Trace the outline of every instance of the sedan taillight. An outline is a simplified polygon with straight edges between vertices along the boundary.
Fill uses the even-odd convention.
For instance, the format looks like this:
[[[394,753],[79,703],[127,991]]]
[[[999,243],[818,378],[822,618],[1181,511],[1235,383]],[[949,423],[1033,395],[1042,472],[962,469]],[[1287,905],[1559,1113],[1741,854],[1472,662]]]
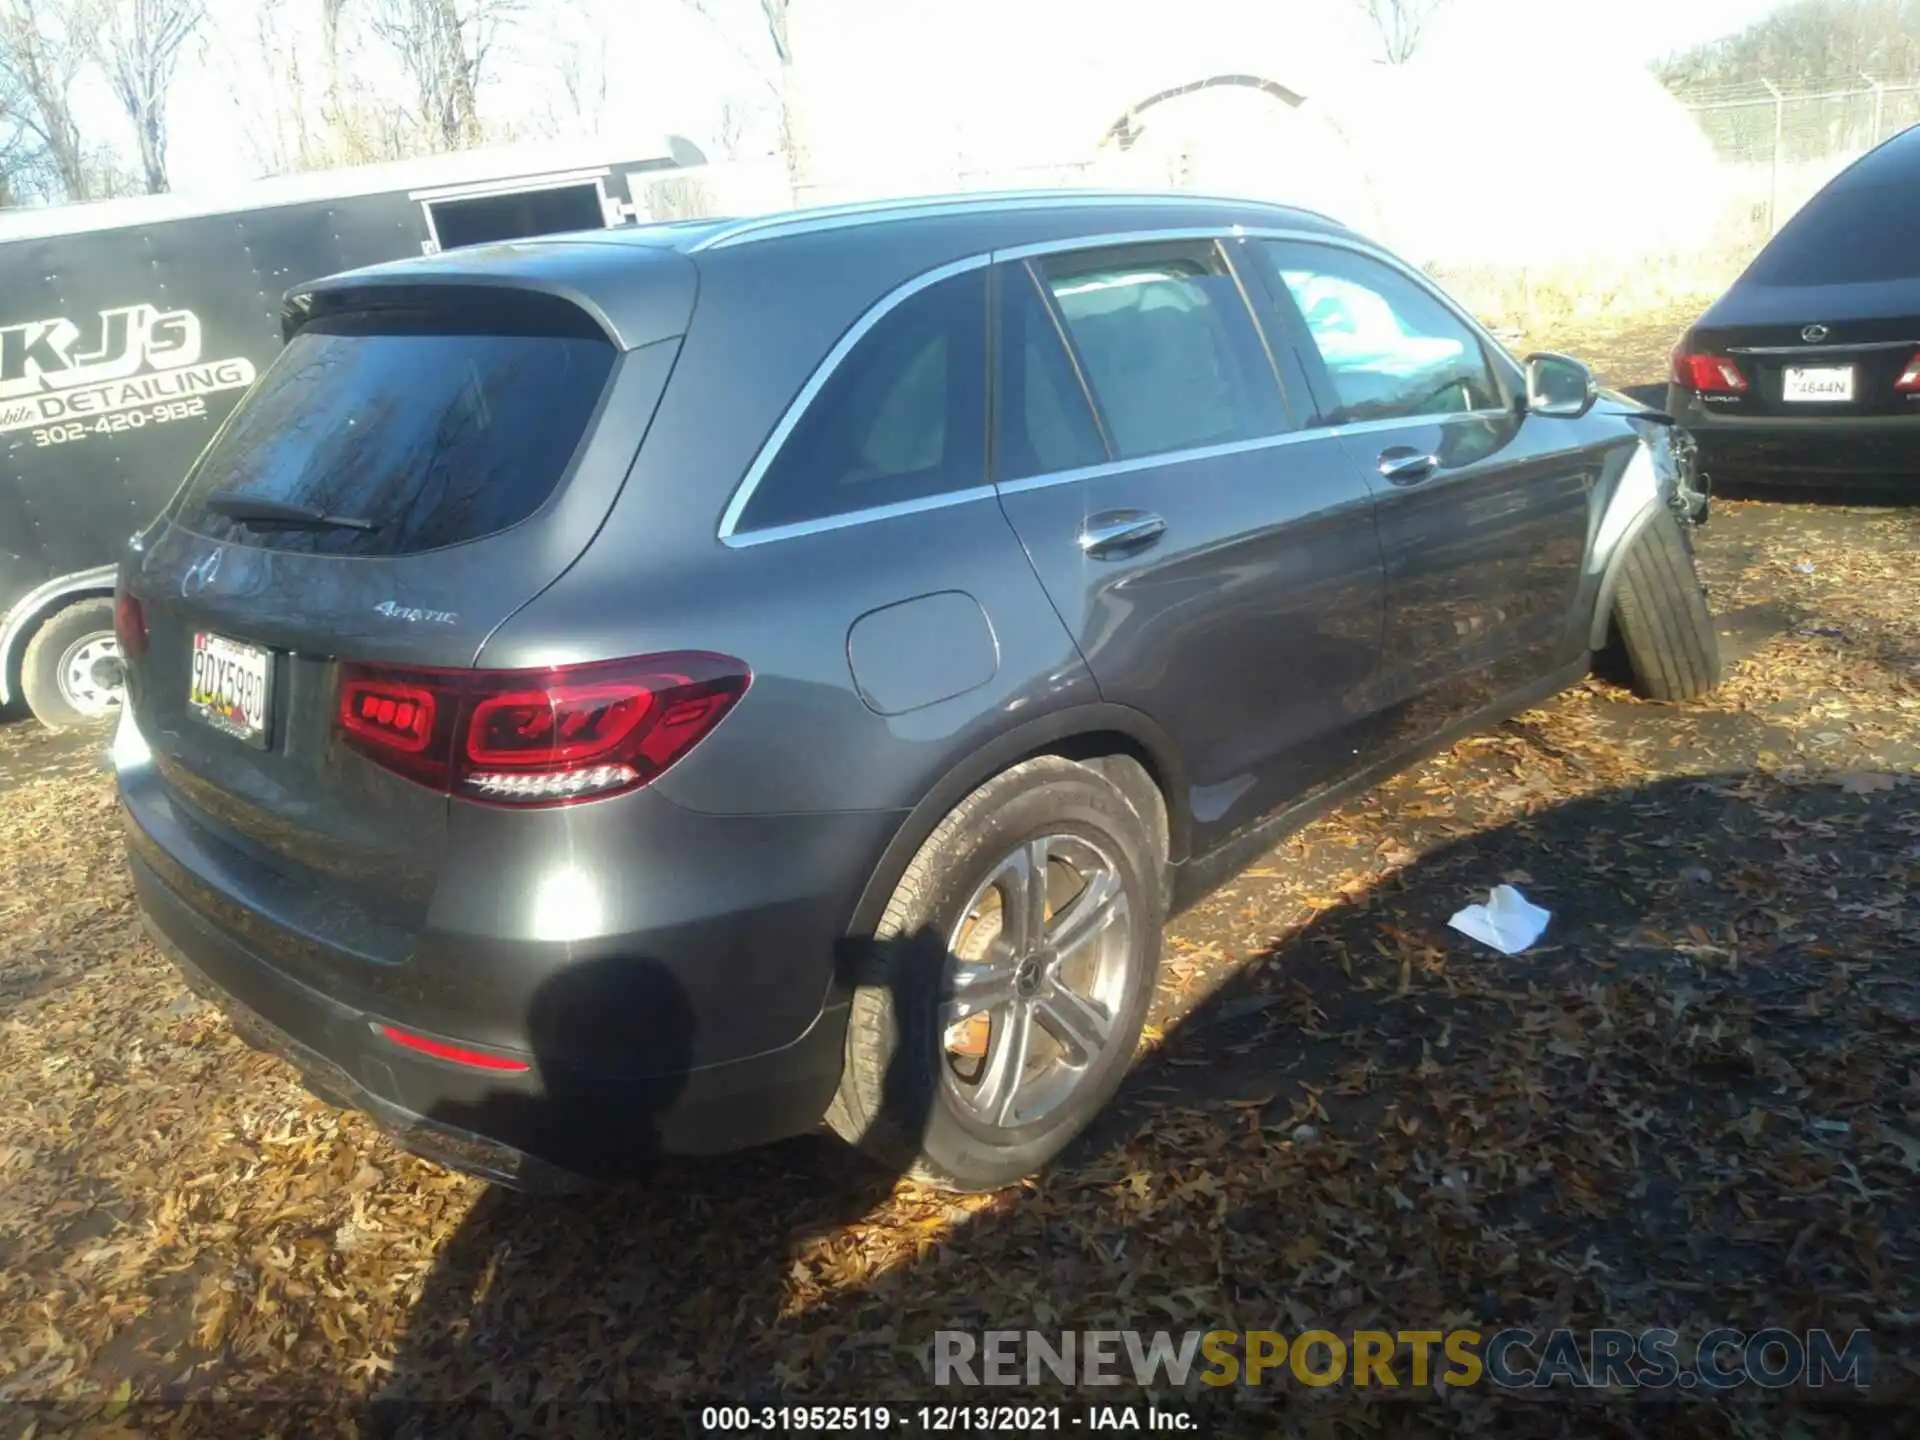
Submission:
[[[1895,390],[1904,393],[1920,393],[1920,352],[1916,352],[1902,373],[1895,382]]]
[[[1749,381],[1734,360],[1725,356],[1701,352],[1691,352],[1683,345],[1674,350],[1672,357],[1672,373],[1675,383],[1686,389],[1705,394],[1742,394],[1750,389]]]
[[[687,652],[530,671],[455,671],[345,663],[340,668],[336,722],[341,743],[401,776],[454,796],[513,806],[561,804],[629,791],[655,779],[709,734],[749,687],[752,674],[743,662],[713,653]]]

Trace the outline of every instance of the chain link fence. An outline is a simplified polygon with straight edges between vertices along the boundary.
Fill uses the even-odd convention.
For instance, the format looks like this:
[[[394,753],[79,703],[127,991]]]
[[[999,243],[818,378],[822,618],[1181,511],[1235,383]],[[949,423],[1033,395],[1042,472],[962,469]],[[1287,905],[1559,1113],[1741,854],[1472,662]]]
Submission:
[[[1756,244],[1763,242],[1840,170],[1887,138],[1920,122],[1920,82],[1891,83],[1863,75],[1808,91],[1787,91],[1764,79],[1741,85],[1684,91],[1679,95],[1721,161],[1729,195]]]

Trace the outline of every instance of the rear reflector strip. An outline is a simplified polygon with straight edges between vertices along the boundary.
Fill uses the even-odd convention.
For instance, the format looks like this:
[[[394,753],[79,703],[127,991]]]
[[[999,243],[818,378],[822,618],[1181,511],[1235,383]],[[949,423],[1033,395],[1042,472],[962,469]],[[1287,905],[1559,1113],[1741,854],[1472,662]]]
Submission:
[[[449,1063],[475,1069],[511,1073],[526,1073],[532,1068],[528,1062],[506,1056],[477,1051],[412,1033],[389,1024],[375,1025],[381,1035],[394,1044]]]

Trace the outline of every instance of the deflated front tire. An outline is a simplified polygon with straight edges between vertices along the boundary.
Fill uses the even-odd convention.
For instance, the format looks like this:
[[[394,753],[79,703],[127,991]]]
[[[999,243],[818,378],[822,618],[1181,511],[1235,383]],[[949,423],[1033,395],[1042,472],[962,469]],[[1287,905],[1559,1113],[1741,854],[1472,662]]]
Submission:
[[[1633,689],[1646,698],[1663,701],[1682,701],[1702,696],[1718,685],[1721,676],[1716,626],[1694,564],[1686,529],[1669,511],[1661,510],[1629,544],[1614,602],[1614,625]]]

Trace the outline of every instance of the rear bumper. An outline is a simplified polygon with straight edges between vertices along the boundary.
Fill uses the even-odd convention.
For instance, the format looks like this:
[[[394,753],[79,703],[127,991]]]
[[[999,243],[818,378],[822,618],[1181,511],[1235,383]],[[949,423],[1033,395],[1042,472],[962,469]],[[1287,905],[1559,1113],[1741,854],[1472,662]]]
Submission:
[[[321,1098],[361,1110],[416,1153],[505,1184],[546,1189],[643,1173],[657,1155],[723,1153],[813,1130],[829,1105],[843,1066],[847,993],[835,977],[837,940],[864,872],[825,880],[862,843],[836,830],[834,844],[820,827],[881,825],[887,816],[809,817],[811,844],[774,845],[758,826],[746,858],[688,818],[687,864],[725,872],[726,885],[701,898],[706,919],[655,932],[631,929],[556,946],[462,930],[421,937],[413,959],[381,963],[303,931],[251,898],[237,858],[145,776],[121,772],[121,800],[132,880],[146,922],[196,990],[225,1008],[248,1039],[289,1059]],[[379,1029],[383,1024],[494,1055],[522,1069],[477,1069],[397,1045]],[[653,907],[688,906],[699,877],[683,866]],[[771,1016],[780,1017],[776,1043],[755,1044]],[[780,942],[769,943],[766,911],[785,922]],[[512,876],[496,872],[495,887],[511,888]],[[606,862],[637,866],[627,851]]]
[[[1920,405],[1912,415],[1780,417],[1722,416],[1683,391],[1669,394],[1669,411],[1683,422],[1699,447],[1699,467],[1717,487],[1730,482],[1788,485],[1839,484],[1849,482],[1920,482]]]
[[[318,1098],[363,1112],[404,1147],[428,1159],[516,1188],[556,1192],[640,1174],[662,1155],[719,1153],[765,1143],[814,1128],[831,1099],[843,1061],[845,1007],[828,1006],[798,1042],[770,1054],[678,1074],[644,1078],[588,1073],[536,1056],[522,1073],[479,1072],[411,1052],[386,1041],[375,1027],[385,1019],[337,1002],[261,962],[193,912],[136,853],[130,858],[135,890],[147,927],[193,991],[225,1011],[244,1040],[287,1059]]]

